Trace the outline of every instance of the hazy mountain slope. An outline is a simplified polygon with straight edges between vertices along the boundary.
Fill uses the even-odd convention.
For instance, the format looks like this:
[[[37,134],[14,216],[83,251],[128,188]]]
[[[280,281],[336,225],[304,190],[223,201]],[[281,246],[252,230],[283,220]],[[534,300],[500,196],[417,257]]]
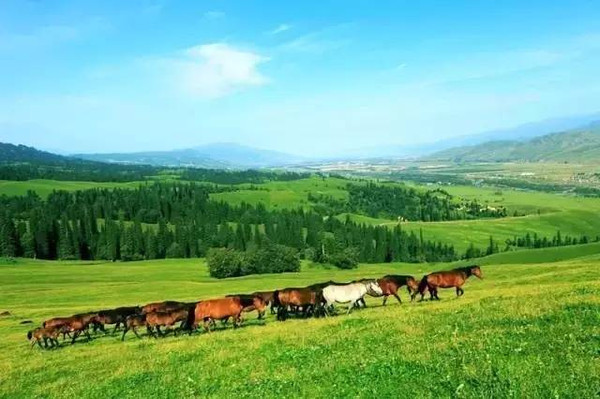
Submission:
[[[600,127],[593,127],[589,129],[577,130],[551,134],[525,141],[493,141],[472,146],[458,147],[438,152],[425,158],[460,162],[479,161],[557,161],[588,162],[594,160],[600,160]]]
[[[299,157],[275,151],[264,150],[230,143],[216,143],[183,150],[101,154],[79,154],[73,155],[79,158],[97,161],[168,166],[188,166],[212,168],[251,167],[278,166],[302,161]]]
[[[8,143],[0,143],[0,162],[5,163],[20,162],[54,163],[68,161],[70,158],[44,151],[41,151],[34,148],[23,145],[16,145]]]
[[[461,146],[470,146],[493,141],[523,141],[551,133],[590,127],[600,119],[600,113],[589,114],[567,117],[546,119],[509,128],[492,130],[474,134],[454,137],[424,144],[392,144],[361,148],[350,151],[337,158],[414,158]]]

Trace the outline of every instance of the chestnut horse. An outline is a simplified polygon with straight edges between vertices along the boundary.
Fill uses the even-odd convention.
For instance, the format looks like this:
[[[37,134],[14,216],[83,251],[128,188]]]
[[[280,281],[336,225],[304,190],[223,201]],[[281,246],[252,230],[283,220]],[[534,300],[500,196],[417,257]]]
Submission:
[[[258,293],[254,293],[252,294],[242,294],[228,295],[225,297],[238,297],[240,300],[243,307],[243,312],[249,312],[257,310],[258,315],[258,319],[262,319],[264,315],[267,303],[262,295]]]
[[[141,308],[138,306],[131,306],[129,307],[121,307],[113,309],[110,309],[99,311],[96,318],[96,322],[103,326],[114,324],[115,326],[113,331],[113,335],[121,324],[125,328],[127,317],[133,315],[141,313]],[[104,329],[102,326],[102,330]]]
[[[196,304],[194,311],[191,311],[188,317],[188,325],[191,327],[190,332],[196,328],[202,320],[204,323],[204,327],[207,332],[210,332],[210,325],[216,320],[221,320],[229,318],[233,318],[233,324],[235,329],[241,322],[241,314],[244,308],[242,301],[238,296],[201,301]]]
[[[164,301],[160,302],[151,303],[144,305],[141,309],[141,313],[160,312],[169,312],[181,309],[190,305],[184,302],[172,301]]]
[[[421,300],[423,300],[425,291],[429,289],[431,300],[435,299],[439,300],[438,293],[438,288],[450,288],[455,287],[457,296],[460,296],[464,294],[464,290],[461,288],[470,276],[473,275],[480,279],[483,279],[482,271],[478,265],[472,265],[474,266],[469,266],[446,271],[435,272],[424,276],[419,284],[418,289],[421,296]]]
[[[311,311],[316,310],[317,307],[323,308],[324,300],[322,291],[325,283],[303,288],[290,288],[274,291],[274,304],[277,308],[277,319],[283,321],[288,317],[288,307],[303,308],[305,317],[309,315]]]
[[[194,311],[192,309],[184,308],[178,308],[180,309],[170,312],[151,312],[145,314],[145,322],[148,333],[155,337],[165,335],[160,329],[160,327],[171,327],[178,322],[185,322],[188,318],[188,312]],[[174,330],[174,335],[177,336],[177,329]],[[155,328],[157,335],[154,334],[153,328]]]

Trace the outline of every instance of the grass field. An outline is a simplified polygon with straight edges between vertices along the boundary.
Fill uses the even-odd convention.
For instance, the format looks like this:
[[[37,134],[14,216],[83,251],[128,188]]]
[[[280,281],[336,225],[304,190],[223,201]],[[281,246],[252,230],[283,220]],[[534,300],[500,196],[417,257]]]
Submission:
[[[571,247],[540,250],[553,253],[554,259],[576,258],[553,263],[533,263],[544,257],[534,251],[523,251],[487,258],[483,280],[469,280],[463,298],[455,299],[453,291],[440,291],[441,301],[397,304],[393,299],[383,308],[377,298],[368,299],[369,308],[325,319],[276,321],[270,316],[262,323],[249,313],[243,328],[159,339],[129,337],[123,344],[117,336],[104,336],[52,351],[30,350],[24,336],[29,327],[18,322],[29,318],[38,323],[49,317],[114,306],[166,299],[192,300],[240,292],[306,284],[331,279],[341,281],[398,272],[416,275],[453,265],[402,264],[364,265],[353,271],[326,270],[304,264],[302,273],[254,276],[219,281],[209,278],[203,260],[174,260],[121,263],[48,262],[25,260],[0,265],[0,311],[9,310],[13,315],[0,318],[0,397],[9,397],[245,397],[540,397],[595,397],[600,389],[600,256],[586,246],[575,252]]]

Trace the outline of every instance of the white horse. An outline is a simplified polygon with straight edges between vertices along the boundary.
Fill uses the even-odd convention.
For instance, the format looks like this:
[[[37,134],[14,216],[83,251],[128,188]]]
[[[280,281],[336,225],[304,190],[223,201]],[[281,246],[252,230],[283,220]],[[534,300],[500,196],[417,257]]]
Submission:
[[[324,288],[322,292],[326,303],[326,309],[330,307],[333,308],[335,303],[349,303],[347,314],[349,314],[357,300],[361,299],[368,293],[372,293],[378,296],[384,295],[376,280],[367,280],[365,281],[357,282],[344,285],[330,285]]]

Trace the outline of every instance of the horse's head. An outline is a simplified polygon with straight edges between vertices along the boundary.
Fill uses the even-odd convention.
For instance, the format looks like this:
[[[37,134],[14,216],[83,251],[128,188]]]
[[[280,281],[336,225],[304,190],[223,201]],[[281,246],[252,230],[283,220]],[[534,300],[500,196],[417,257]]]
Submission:
[[[383,292],[380,286],[377,281],[378,280],[366,280],[364,283],[367,290],[367,293],[372,296],[382,296]]]
[[[473,265],[470,270],[472,275],[473,275],[480,279],[483,279],[483,275],[480,266],[476,265]]]

